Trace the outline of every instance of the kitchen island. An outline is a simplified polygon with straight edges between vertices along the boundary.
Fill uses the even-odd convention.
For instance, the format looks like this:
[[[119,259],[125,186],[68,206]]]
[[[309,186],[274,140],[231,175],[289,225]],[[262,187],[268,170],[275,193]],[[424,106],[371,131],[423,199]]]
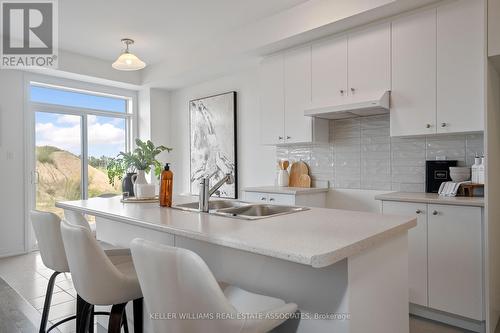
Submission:
[[[126,248],[132,239],[138,237],[168,245],[186,248],[197,252],[205,261],[219,280],[234,284],[251,291],[281,298],[298,304],[302,315],[300,320],[290,322],[280,331],[293,332],[368,332],[401,333],[408,332],[408,230],[416,225],[416,218],[350,211],[315,208],[300,212],[252,221],[161,207],[156,204],[121,203],[119,197],[105,199],[101,198],[57,203],[58,207],[68,210],[73,210],[96,217],[98,238]],[[193,201],[193,197],[179,197],[174,200],[176,204]]]

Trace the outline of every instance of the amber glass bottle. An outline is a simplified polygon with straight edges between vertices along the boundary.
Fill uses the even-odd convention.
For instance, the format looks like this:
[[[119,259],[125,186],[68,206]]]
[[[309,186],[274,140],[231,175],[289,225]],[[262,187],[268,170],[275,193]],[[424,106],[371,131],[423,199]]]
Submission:
[[[174,172],[170,171],[169,163],[166,163],[165,167],[161,174],[160,191],[160,206],[165,207],[172,207],[173,183],[173,173]]]

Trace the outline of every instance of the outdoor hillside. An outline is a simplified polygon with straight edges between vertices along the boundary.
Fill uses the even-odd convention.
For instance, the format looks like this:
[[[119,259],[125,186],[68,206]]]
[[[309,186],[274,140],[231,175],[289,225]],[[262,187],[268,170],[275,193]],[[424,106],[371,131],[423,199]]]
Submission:
[[[80,199],[81,187],[81,161],[79,157],[69,152],[50,146],[42,146],[36,148],[37,156],[37,164],[36,168],[38,173],[37,198],[37,208],[42,210],[60,213],[53,205],[58,200],[71,200]],[[118,192],[118,184],[116,188],[109,184],[105,168],[96,168],[89,165],[89,197],[97,196],[103,193],[114,193]]]

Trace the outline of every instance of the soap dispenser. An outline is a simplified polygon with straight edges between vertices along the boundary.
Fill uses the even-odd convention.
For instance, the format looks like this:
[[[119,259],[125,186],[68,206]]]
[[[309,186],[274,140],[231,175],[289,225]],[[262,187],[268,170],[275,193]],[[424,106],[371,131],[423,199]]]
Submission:
[[[478,153],[476,153],[475,156],[474,163],[471,168],[472,177],[471,182],[477,184],[479,183],[479,167],[481,163],[481,158],[480,158]]]
[[[173,183],[173,173],[170,169],[169,163],[166,163],[165,167],[161,174],[160,189],[160,206],[165,207],[172,207]]]

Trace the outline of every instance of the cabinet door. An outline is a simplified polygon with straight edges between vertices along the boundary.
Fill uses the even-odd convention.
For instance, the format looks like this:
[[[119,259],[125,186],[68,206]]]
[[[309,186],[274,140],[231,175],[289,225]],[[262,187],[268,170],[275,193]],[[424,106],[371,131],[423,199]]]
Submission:
[[[429,280],[429,307],[477,320],[483,320],[483,291],[482,220],[481,208],[471,207],[436,205],[428,205],[428,255],[429,265],[428,270]]]
[[[311,48],[308,46],[301,48],[292,50],[285,53],[284,58],[285,115],[285,143],[312,142],[312,118],[303,115],[305,110],[311,101]]]
[[[387,23],[348,35],[348,80],[350,100],[355,101],[364,101],[381,97],[383,92],[391,89],[391,83],[390,42],[391,44],[390,24]]]
[[[268,200],[268,195],[267,193],[253,192],[245,192],[244,195],[244,200],[248,202],[254,202],[258,203],[267,202]]]
[[[275,144],[284,143],[284,87],[283,82],[284,76],[283,68],[284,64],[283,59],[283,55],[281,54],[264,59],[260,67],[260,85],[261,107],[261,143],[266,144]]]
[[[433,9],[398,19],[392,23],[392,80],[390,130],[392,136],[402,136],[428,134],[436,133],[436,10]]]
[[[438,7],[437,12],[437,133],[479,131],[484,130],[484,62],[485,56],[484,1],[460,0]]]
[[[427,269],[427,204],[396,202],[383,201],[383,214],[389,214],[409,216],[413,216],[417,218],[417,226],[409,230],[408,235],[409,269],[409,292],[410,302],[416,304],[428,307]]]
[[[317,107],[343,104],[347,95],[347,37],[344,36],[336,39],[319,42],[312,45],[312,62],[311,66],[312,74],[312,106]]]

